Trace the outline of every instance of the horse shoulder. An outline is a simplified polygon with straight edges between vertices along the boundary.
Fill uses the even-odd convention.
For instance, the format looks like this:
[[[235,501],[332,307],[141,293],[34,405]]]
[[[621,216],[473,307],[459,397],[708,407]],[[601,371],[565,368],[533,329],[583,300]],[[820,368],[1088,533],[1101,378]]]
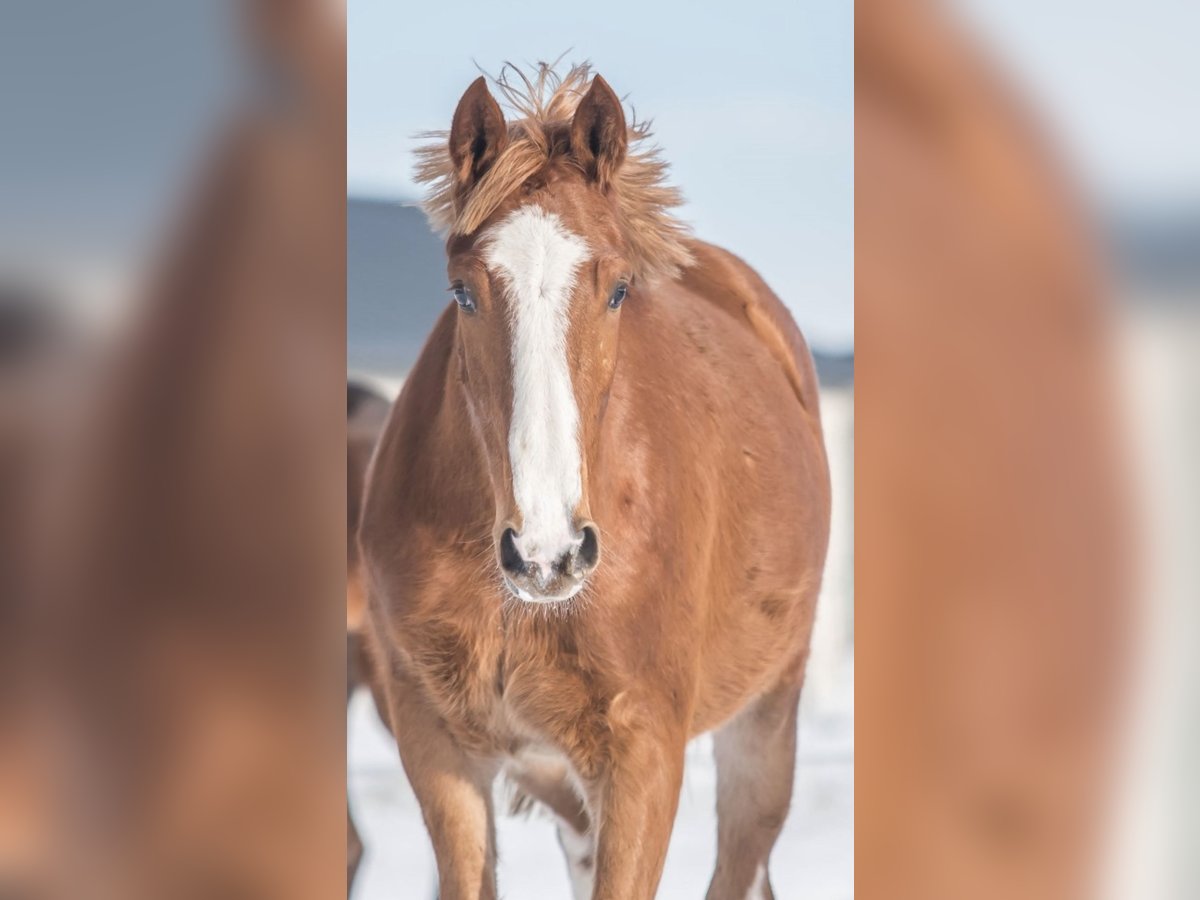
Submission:
[[[463,517],[462,498],[469,493],[472,477],[479,466],[462,452],[468,441],[446,451],[446,419],[463,415],[452,408],[455,399],[448,396],[455,335],[454,309],[450,309],[440,318],[407,378],[380,438],[370,468],[359,533],[360,549],[375,589],[393,593],[401,576],[408,584],[421,584],[425,561],[438,558],[427,545],[457,525],[454,519]]]
[[[358,538],[370,597],[369,630],[375,653],[390,675],[419,690],[424,702],[437,712],[460,745],[484,750],[492,746],[490,719],[494,702],[496,671],[501,652],[498,624],[499,605],[488,602],[495,588],[478,560],[486,543],[464,541],[463,524],[477,518],[481,474],[478,463],[465,452],[472,444],[463,434],[456,442],[453,435],[468,426],[453,390],[455,312],[452,306],[438,321],[395,402],[372,461]]]

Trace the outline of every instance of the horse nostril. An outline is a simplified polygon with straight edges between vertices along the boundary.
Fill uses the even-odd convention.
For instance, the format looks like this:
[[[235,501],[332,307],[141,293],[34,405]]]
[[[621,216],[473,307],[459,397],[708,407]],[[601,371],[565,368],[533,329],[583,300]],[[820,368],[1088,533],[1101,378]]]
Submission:
[[[508,528],[503,532],[500,542],[500,560],[502,568],[511,574],[523,574],[526,569],[526,564],[515,543],[515,533],[512,528]]]
[[[587,525],[583,527],[583,539],[577,554],[578,568],[584,573],[589,572],[597,566],[599,555],[599,537],[597,529],[591,525]]]

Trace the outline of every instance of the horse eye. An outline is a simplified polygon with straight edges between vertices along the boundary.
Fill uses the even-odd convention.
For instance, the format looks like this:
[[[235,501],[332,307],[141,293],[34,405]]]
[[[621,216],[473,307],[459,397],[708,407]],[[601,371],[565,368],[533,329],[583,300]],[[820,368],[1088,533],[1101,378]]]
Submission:
[[[455,300],[462,310],[466,312],[473,312],[475,309],[475,303],[464,285],[460,284],[455,284],[451,289]]]
[[[628,292],[628,285],[624,283],[620,283],[615,289],[609,299],[608,306],[612,309],[618,309],[626,297]]]

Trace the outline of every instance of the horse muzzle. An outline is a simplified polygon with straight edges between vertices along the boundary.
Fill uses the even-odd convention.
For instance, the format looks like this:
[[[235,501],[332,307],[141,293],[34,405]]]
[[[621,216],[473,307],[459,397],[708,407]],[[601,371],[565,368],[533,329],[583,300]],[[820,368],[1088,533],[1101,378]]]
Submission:
[[[517,597],[525,602],[542,603],[562,602],[575,596],[583,587],[586,579],[597,566],[599,559],[599,534],[595,524],[587,522],[579,528],[577,537],[564,549],[549,553],[523,553],[521,538],[512,527],[504,529],[499,542],[499,560],[506,584]]]

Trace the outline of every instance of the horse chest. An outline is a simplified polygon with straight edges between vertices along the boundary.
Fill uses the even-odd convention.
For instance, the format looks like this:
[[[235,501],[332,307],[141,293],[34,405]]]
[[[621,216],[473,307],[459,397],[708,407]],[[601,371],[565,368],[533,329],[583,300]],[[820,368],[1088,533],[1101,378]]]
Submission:
[[[606,706],[601,688],[575,657],[560,656],[551,651],[543,654],[515,642],[506,648],[496,685],[494,720],[502,736],[506,753],[526,745],[551,748],[574,757],[586,758],[594,754],[607,732],[604,713]]]
[[[496,750],[509,768],[522,769],[555,767],[570,775],[572,781],[595,775],[603,755],[606,731],[597,720],[588,721],[577,709],[554,708],[540,702],[544,698],[531,698],[527,696],[517,700],[502,697],[494,718],[499,740]]]
[[[531,746],[585,760],[601,753],[607,735],[604,694],[601,684],[580,660],[571,643],[552,633],[484,629],[428,623],[418,632],[408,631],[409,661],[445,721],[463,743],[501,756],[511,756]]]

